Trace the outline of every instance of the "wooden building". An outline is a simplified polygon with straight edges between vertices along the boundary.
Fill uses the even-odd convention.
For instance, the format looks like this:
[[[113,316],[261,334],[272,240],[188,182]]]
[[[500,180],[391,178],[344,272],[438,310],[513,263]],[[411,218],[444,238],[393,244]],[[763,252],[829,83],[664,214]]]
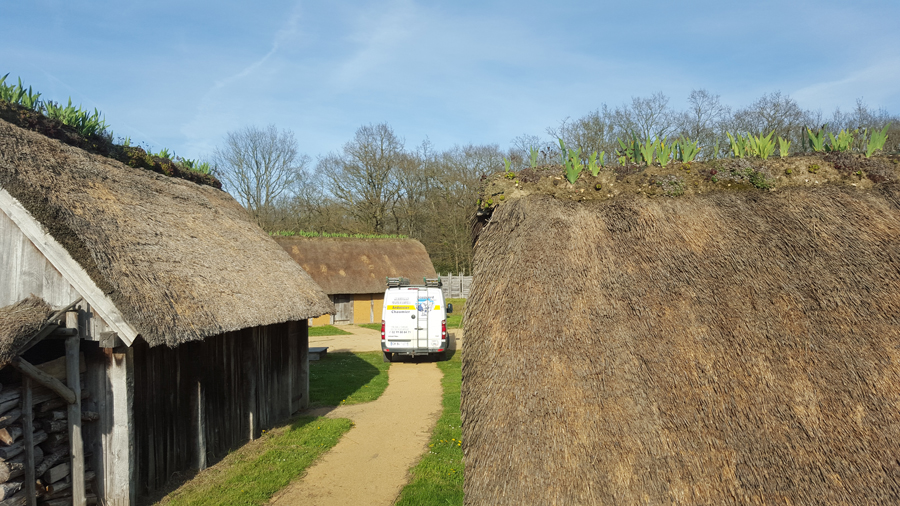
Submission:
[[[299,237],[275,237],[277,241],[329,296],[335,306],[335,314],[322,316],[311,321],[312,325],[337,324],[355,324],[381,322],[386,277],[406,277],[413,281],[438,277],[425,248],[418,240],[410,239],[305,238]]]
[[[161,487],[174,475],[209,465],[266,428],[298,411],[308,404],[307,320],[335,310],[326,295],[296,263],[250,219],[242,207],[222,190],[132,167],[0,121],[0,307],[11,305],[34,294],[54,307],[75,304],[74,322],[85,363],[83,386],[86,406],[97,412],[100,419],[84,427],[84,449],[96,477],[94,487],[100,500],[108,505],[133,504],[138,497]],[[51,341],[31,349],[23,356],[34,363],[60,357],[65,351]]]

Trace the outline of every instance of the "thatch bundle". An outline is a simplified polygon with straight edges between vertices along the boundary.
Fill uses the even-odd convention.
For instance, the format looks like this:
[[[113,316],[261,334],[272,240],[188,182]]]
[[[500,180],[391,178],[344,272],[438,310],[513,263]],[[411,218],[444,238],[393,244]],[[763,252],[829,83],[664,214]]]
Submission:
[[[900,248],[900,187],[882,183],[864,190],[852,185],[810,185],[773,191],[719,191],[673,199],[626,196],[582,204],[533,193],[501,204],[481,233],[475,251],[473,292],[467,303],[466,344],[463,360],[462,409],[466,466],[466,505],[691,504],[751,503],[780,504],[896,504],[900,499]]]
[[[318,286],[248,216],[244,209],[224,191],[126,166],[0,121],[0,187],[19,201],[77,261],[150,345],[174,345],[240,329],[314,317],[333,311],[333,306]]]
[[[376,238],[367,239],[349,238],[325,238],[275,237],[277,241],[306,272],[329,294],[368,294],[385,292],[385,277],[406,277],[420,284],[423,277],[433,278],[437,276],[426,249],[419,241],[412,239]]]
[[[28,340],[41,330],[45,324],[52,311],[50,305],[38,297],[31,296],[14,304],[0,308],[0,368],[9,363]]]

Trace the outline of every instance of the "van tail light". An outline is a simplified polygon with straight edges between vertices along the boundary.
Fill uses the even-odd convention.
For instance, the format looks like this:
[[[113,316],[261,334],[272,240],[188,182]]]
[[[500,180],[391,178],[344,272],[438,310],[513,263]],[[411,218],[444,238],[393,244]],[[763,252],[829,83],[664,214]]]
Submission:
[[[447,337],[447,331],[446,324],[446,320],[442,320],[441,324],[442,332],[442,339],[446,339]]]
[[[381,339],[384,340],[385,338],[385,320],[382,320],[381,325]]]

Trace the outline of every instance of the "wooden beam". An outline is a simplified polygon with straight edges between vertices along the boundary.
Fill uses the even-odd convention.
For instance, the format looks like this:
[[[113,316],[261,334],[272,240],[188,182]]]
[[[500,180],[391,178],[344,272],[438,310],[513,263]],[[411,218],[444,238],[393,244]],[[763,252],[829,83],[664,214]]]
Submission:
[[[139,334],[129,325],[119,310],[90,277],[83,267],[45,229],[23,206],[4,189],[0,187],[0,208],[18,227],[21,231],[89,304],[114,331],[130,346]]]
[[[303,320],[300,326],[299,352],[300,384],[299,389],[301,396],[298,409],[302,411],[309,407],[309,329],[307,321]]]
[[[78,398],[74,391],[55,378],[53,378],[20,357],[15,357],[12,361],[10,365],[29,377],[37,383],[53,391],[63,398],[70,404],[75,403]]]
[[[76,396],[76,401],[68,405],[68,426],[70,450],[70,459],[73,501],[73,506],[86,506],[85,489],[84,449],[81,425],[81,407],[80,396]],[[79,368],[80,338],[77,334],[66,339],[66,350],[67,384],[76,392],[81,392]],[[77,329],[77,320],[78,316],[76,312],[68,312],[67,317],[67,327],[74,323]]]
[[[26,492],[26,502],[27,506],[36,506],[35,481],[35,462],[33,428],[33,414],[32,391],[31,379],[25,374],[23,381],[22,412],[24,413],[23,424],[24,435],[25,457],[24,465],[25,475],[24,488]]]

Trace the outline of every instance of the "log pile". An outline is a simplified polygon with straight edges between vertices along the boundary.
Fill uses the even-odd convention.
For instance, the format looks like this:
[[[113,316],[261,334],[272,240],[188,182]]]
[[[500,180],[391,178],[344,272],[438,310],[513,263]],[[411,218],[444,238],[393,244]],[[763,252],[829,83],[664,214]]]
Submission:
[[[32,417],[35,482],[31,485],[34,489],[38,505],[52,506],[73,505],[70,465],[70,452],[69,429],[66,407],[68,403],[48,390],[39,386],[32,389],[33,407]],[[21,385],[1,385],[0,390],[0,506],[26,506],[27,487],[25,483],[25,472],[24,429],[26,425],[20,402],[24,392]],[[86,468],[84,475],[87,504],[98,504],[96,490],[92,482],[95,474]],[[57,360],[38,366],[42,371],[65,381],[64,361],[61,368]],[[82,424],[97,420],[100,416],[96,412],[82,411]],[[81,390],[81,399],[87,398],[87,391]]]

